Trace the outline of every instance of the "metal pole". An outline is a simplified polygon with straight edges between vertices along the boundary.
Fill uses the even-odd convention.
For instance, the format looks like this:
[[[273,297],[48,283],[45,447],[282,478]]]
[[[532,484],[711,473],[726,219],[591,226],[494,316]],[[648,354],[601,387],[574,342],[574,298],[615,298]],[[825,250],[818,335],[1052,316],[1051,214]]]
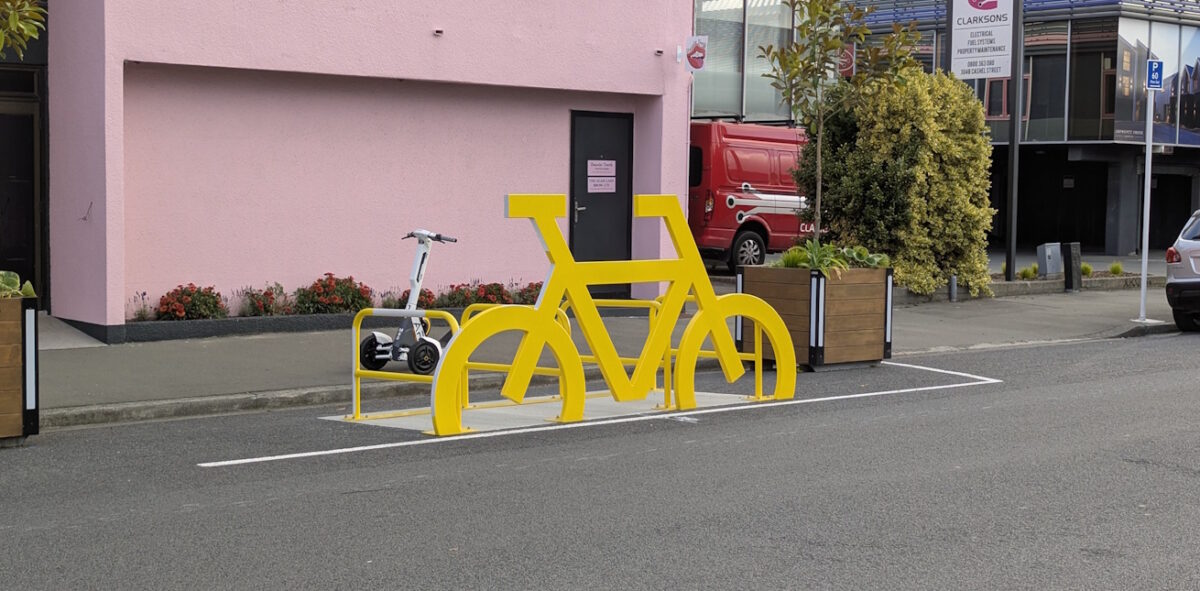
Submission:
[[[1013,281],[1015,277],[1016,256],[1020,136],[1024,93],[1023,88],[1023,0],[1013,0],[1013,20],[1011,68],[1009,90],[1009,143],[1006,235],[1007,239],[1005,281]]]
[[[942,70],[948,73],[952,71],[953,49],[953,0],[946,0],[945,5],[945,19],[944,23],[945,37],[945,44],[943,56]],[[935,27],[934,37],[936,44],[937,32]]]
[[[1146,319],[1147,279],[1148,261],[1149,225],[1152,169],[1153,121],[1153,114],[1154,92],[1147,87],[1146,94],[1145,158],[1144,167],[1144,176],[1141,253],[1141,275],[1140,304],[1138,321],[1143,323]],[[1149,80],[1149,72],[1146,79]]]

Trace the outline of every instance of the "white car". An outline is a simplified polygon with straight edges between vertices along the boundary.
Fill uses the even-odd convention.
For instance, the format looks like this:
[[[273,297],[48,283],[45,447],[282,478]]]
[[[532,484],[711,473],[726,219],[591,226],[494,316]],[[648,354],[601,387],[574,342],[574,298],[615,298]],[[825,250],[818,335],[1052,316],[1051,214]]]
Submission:
[[[1167,271],[1166,294],[1176,324],[1180,330],[1185,332],[1200,331],[1200,209],[1188,220],[1175,243],[1166,253]]]

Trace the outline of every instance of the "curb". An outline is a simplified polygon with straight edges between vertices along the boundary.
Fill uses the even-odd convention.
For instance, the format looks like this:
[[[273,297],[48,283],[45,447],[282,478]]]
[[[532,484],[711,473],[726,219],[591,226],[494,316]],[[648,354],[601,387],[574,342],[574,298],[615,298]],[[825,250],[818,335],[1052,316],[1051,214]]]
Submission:
[[[165,400],[92,405],[49,409],[42,409],[39,414],[41,428],[49,429],[181,418],[190,418],[255,411],[338,404],[352,405],[352,385],[339,385],[274,391],[266,391]],[[363,383],[363,401],[412,398],[420,396],[428,397],[430,393],[429,385],[412,382]],[[499,387],[503,381],[502,375],[496,372],[472,377],[469,381],[470,389]],[[716,359],[702,359],[697,362],[697,371],[719,368]],[[534,376],[530,385],[553,384],[558,379],[550,376]],[[592,381],[603,377],[598,367],[585,368],[585,379]]]
[[[1116,335],[1111,338],[1128,338],[1175,333],[1180,332],[1176,325],[1170,322],[1160,324],[1135,326]]]
[[[994,298],[1048,294],[1073,293],[1065,289],[1065,281],[1061,278],[1057,279],[1004,282],[1000,281],[989,284],[994,293]],[[1082,291],[1107,291],[1133,289],[1139,289],[1141,285],[1140,276],[1127,277],[1113,277],[1083,278]],[[943,288],[929,295],[914,294],[904,287],[897,287],[894,299],[894,304],[905,306],[937,302],[950,302],[948,288]],[[1166,283],[1165,276],[1152,275],[1147,278],[1147,288],[1164,288]],[[971,296],[965,288],[959,287],[958,302],[989,298],[985,296]]]

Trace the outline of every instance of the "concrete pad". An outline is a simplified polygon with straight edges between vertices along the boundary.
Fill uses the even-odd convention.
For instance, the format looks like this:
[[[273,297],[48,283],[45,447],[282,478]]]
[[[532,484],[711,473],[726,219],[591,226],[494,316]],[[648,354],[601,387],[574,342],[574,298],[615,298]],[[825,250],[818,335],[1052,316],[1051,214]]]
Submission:
[[[463,412],[463,425],[476,431],[493,431],[545,425],[556,418],[561,408],[561,400],[556,396],[528,398],[522,405],[505,400],[474,405]],[[589,392],[584,411],[584,421],[661,412],[667,412],[654,407],[662,403],[662,391],[652,392],[644,401],[616,402],[607,391]],[[415,410],[371,413],[357,423],[361,424],[419,431],[429,431],[432,427],[429,408]],[[747,402],[747,398],[739,395],[704,392],[696,392],[696,402],[698,408],[737,404]],[[320,417],[326,420],[354,422],[343,415]]]
[[[50,316],[44,312],[38,312],[38,350],[57,350],[102,347],[106,347],[106,344],[89,336],[57,318]]]

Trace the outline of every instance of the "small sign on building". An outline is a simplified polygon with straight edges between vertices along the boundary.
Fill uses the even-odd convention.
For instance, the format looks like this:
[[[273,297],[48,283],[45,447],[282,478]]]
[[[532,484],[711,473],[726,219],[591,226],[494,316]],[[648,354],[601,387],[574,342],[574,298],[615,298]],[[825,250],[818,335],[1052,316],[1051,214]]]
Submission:
[[[1147,79],[1147,88],[1150,90],[1163,90],[1163,61],[1159,60],[1148,60],[1148,65],[1147,70],[1148,74]]]
[[[693,72],[701,71],[705,68],[708,38],[707,34],[702,36],[692,36],[688,37],[685,47],[685,59],[688,71]]]

